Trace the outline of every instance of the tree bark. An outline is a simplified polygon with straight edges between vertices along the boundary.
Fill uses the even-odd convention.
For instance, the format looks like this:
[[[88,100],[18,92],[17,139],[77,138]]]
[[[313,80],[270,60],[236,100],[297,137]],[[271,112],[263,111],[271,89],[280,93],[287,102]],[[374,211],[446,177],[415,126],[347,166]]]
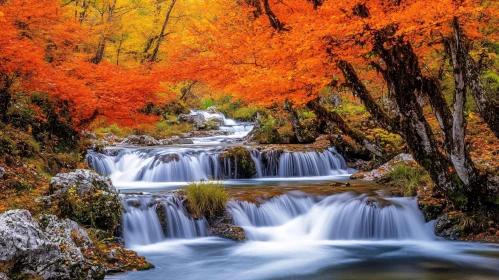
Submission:
[[[281,22],[274,13],[271,9],[270,5],[268,1],[269,0],[262,0],[264,5],[265,14],[266,14],[269,20],[270,24],[275,30],[279,31],[279,32],[284,30],[284,23]]]
[[[172,0],[167,12],[162,28],[157,38],[155,47],[149,59],[151,60],[149,61],[156,61],[160,46],[163,39],[165,35],[164,33],[170,19],[170,16],[176,2],[176,0]]]
[[[422,76],[417,57],[409,43],[405,42],[401,39],[390,39],[390,30],[384,30],[377,33],[375,37],[375,42],[373,50],[385,63],[386,67],[383,71],[383,75],[388,85],[399,108],[400,122],[400,135],[405,139],[410,150],[415,160],[428,171],[430,175],[439,188],[451,198],[455,198],[462,183],[453,170],[452,164],[448,158],[439,151],[439,146],[435,139],[430,127],[424,116],[423,111],[417,100],[416,92],[422,91]],[[391,47],[385,48],[386,41]]]
[[[2,121],[6,121],[7,119],[7,112],[10,104],[11,96],[9,93],[7,88],[1,88],[0,91],[0,118]]]
[[[480,78],[480,71],[478,65],[471,56],[464,44],[464,40],[462,32],[460,28],[458,19],[456,16],[453,23],[454,27],[454,38],[449,40],[449,47],[453,47],[455,53],[458,57],[455,59],[462,65],[458,65],[463,68],[464,78],[465,86],[468,86],[482,117],[496,137],[499,138],[499,103],[494,100],[488,95]]]
[[[349,126],[337,112],[327,110],[324,106],[321,105],[318,99],[313,99],[307,103],[307,107],[313,111],[321,121],[328,121],[335,124],[344,134],[350,137],[355,141],[360,144],[365,146],[368,150],[377,156],[384,157],[384,153],[380,147],[371,141],[361,132]]]
[[[0,85],[0,120],[4,121],[5,123],[7,120],[7,112],[10,105],[11,97],[9,90],[13,82],[13,79],[5,75],[1,75],[3,76],[3,81]]]
[[[288,100],[287,99],[284,103],[283,109],[287,112],[289,113],[292,126],[298,142],[303,143],[310,143],[314,142],[317,137],[319,136],[317,132],[309,132],[308,134],[306,129],[302,124],[296,111],[293,107],[292,103]]]
[[[388,131],[396,133],[399,133],[399,124],[398,119],[392,118],[385,113],[383,109],[379,106],[365,86],[358,77],[354,69],[351,64],[343,60],[337,62],[337,67],[341,70],[346,81],[347,85],[352,91],[354,95],[358,97],[377,123],[383,128]]]

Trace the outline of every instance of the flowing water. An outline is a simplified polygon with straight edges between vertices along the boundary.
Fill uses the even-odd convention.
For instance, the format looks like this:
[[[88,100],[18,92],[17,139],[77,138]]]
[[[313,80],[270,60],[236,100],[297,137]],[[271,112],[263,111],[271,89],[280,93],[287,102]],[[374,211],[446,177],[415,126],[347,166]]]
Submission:
[[[238,178],[234,176],[237,165],[219,157],[227,147],[216,138],[202,139],[193,145],[146,148],[109,148],[107,154],[89,153],[87,160],[94,169],[109,176],[124,195],[123,231],[126,246],[146,256],[157,268],[151,270],[109,276],[105,279],[349,279],[499,279],[499,245],[447,241],[438,239],[433,233],[433,222],[426,223],[415,198],[389,197],[379,186],[359,187],[355,184],[350,187],[338,188],[330,185],[331,181],[346,180],[354,170],[348,169],[344,160],[333,148],[322,151],[299,152],[270,150],[260,147],[246,146],[255,165],[255,174],[250,178]],[[248,238],[246,242],[235,242],[211,236],[205,218],[194,219],[186,211],[183,201],[176,196],[162,191],[180,188],[190,182],[203,179],[222,180],[231,194],[238,194],[227,205],[228,212],[233,216],[235,223],[243,228]],[[225,136],[240,140],[238,123],[223,117],[227,126],[234,134]]]

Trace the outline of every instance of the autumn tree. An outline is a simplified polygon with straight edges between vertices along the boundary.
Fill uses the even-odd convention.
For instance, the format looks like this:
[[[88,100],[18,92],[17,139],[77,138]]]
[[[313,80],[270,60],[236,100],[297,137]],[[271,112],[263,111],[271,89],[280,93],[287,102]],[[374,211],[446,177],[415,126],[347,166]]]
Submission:
[[[237,1],[216,1],[221,10],[205,16],[206,22],[202,25],[194,23],[191,27],[192,36],[197,33],[197,39],[171,57],[171,73],[181,78],[198,79],[222,90],[236,92],[247,101],[262,104],[291,102],[298,106],[305,105],[314,110],[317,116],[337,125],[341,131],[376,152],[378,148],[370,144],[362,133],[348,127],[341,117],[321,105],[318,94],[325,86],[340,80],[363,103],[378,125],[388,131],[401,135],[417,162],[429,172],[439,188],[459,207],[470,210],[493,206],[498,194],[497,183],[478,171],[471,159],[466,141],[466,119],[463,112],[466,96],[471,94],[484,119],[496,134],[497,103],[491,99],[481,82],[480,65],[473,53],[473,43],[493,42],[497,29],[498,6],[492,1],[477,2],[473,1],[373,1],[367,2],[333,1]],[[441,77],[450,58],[456,84],[452,105],[447,103],[440,84]],[[396,111],[388,113],[378,104],[376,91],[384,85],[387,89],[388,95],[395,105]],[[441,129],[437,132],[432,129],[420,99],[426,97]],[[443,136],[443,148],[437,138],[437,134]],[[480,59],[487,58],[483,51]]]

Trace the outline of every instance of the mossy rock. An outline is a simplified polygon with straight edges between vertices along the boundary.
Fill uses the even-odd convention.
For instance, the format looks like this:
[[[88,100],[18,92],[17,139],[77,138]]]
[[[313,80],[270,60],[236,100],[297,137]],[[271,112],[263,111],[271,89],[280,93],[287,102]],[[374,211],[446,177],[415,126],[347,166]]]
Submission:
[[[229,178],[245,179],[254,177],[256,173],[256,167],[251,155],[250,151],[243,147],[234,147],[221,154],[220,159],[222,164],[227,163],[226,159],[230,159],[231,169],[232,174],[226,174],[231,176]]]
[[[76,221],[80,224],[103,230],[109,232],[113,232],[118,226],[121,219],[122,209],[122,205],[118,193],[112,185],[109,179],[101,176],[94,172],[87,170],[76,170],[75,172],[59,174],[51,179],[50,188],[50,193],[58,202],[58,209],[62,215]]]

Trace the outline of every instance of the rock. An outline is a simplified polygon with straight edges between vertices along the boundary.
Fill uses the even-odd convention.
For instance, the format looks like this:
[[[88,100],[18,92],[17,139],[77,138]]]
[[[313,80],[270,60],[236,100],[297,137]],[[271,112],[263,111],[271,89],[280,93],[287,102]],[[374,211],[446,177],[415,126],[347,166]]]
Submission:
[[[175,144],[194,144],[194,143],[192,139],[178,138],[176,139],[174,139],[173,142]]]
[[[4,179],[6,176],[6,170],[2,167],[0,165],[0,179]]]
[[[161,142],[148,135],[131,135],[129,136],[119,143],[119,145],[125,146],[129,145],[140,146],[150,146],[161,145]]]
[[[12,279],[5,274],[6,273],[1,272],[0,273],[0,280],[9,280]]]
[[[158,141],[162,144],[160,145],[173,145],[173,141],[170,139],[162,139]]]
[[[445,214],[437,219],[435,226],[435,234],[444,238],[452,240],[459,240],[463,234],[459,226],[460,222],[460,215],[453,215]]]
[[[88,234],[73,221],[69,220],[60,220],[52,215],[43,216],[41,224],[36,221],[27,210],[11,210],[0,215],[0,264],[7,278],[10,273],[37,276],[43,279],[104,279],[106,270],[104,265],[93,262],[95,247]]]
[[[223,238],[230,239],[236,241],[243,241],[247,240],[246,234],[242,228],[238,226],[234,225],[233,217],[226,211],[222,215],[215,217],[210,223],[211,228],[210,228],[212,236],[218,236]]]
[[[231,177],[229,178],[246,179],[251,178],[257,173],[255,163],[252,158],[250,152],[245,148],[240,146],[236,146],[226,150],[221,154],[219,158],[222,163],[227,159],[231,160],[230,161],[230,169],[232,173],[228,175]]]
[[[68,189],[75,186],[79,196],[83,196],[89,192],[94,186],[98,186],[100,189],[109,193],[117,193],[110,179],[102,176],[90,170],[83,169],[79,169],[74,172],[66,173],[60,173],[55,176],[51,178],[49,190],[49,194],[59,194],[68,192]]]
[[[206,125],[204,116],[202,114],[198,114],[192,113],[194,114],[181,114],[178,116],[178,120],[182,122],[185,122],[189,123],[194,124],[196,128],[205,128]]]
[[[118,225],[121,218],[122,205],[118,193],[112,184],[109,178],[104,177],[92,171],[80,169],[70,173],[61,173],[52,178],[50,182],[49,192],[52,200],[58,201],[58,208],[61,213],[81,224],[91,226],[111,233]]]
[[[215,106],[211,106],[209,107],[205,110],[207,113],[214,114],[220,114],[220,112],[216,110],[216,107]]]
[[[410,154],[399,154],[393,158],[393,159],[382,165],[378,168],[367,172],[360,171],[354,174],[349,178],[370,181],[380,179],[386,174],[390,172],[396,165],[401,163],[407,165],[415,166],[418,164],[414,160]]]

